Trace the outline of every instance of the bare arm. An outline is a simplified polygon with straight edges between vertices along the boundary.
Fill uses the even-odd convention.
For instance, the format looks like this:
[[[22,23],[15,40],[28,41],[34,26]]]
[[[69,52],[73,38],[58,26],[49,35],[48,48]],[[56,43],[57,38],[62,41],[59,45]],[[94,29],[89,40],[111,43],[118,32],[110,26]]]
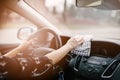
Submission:
[[[79,37],[73,37],[70,39],[68,41],[65,45],[60,48],[59,49],[47,54],[47,55],[44,56],[48,57],[51,61],[52,59],[53,65],[57,63],[63,58],[64,58],[65,55],[71,50],[79,45],[81,45],[83,42],[84,41],[83,38],[82,38],[78,36]]]
[[[13,57],[22,50],[18,49],[20,48],[18,47],[14,49],[4,55],[6,57]]]
[[[4,55],[6,57],[11,57],[9,58],[15,57],[17,53],[18,53],[26,47],[28,46],[29,42],[27,41],[23,41],[19,46],[9,52]]]
[[[70,38],[66,44],[57,50],[55,50],[52,52],[45,55],[47,57],[51,60],[52,60],[53,64],[53,65],[57,63],[63,58],[64,58],[67,53],[74,48],[83,43],[84,40],[80,37],[78,36],[76,37],[74,37]],[[28,44],[33,40],[29,41],[23,41],[23,43],[22,43],[16,48],[9,52],[4,55],[6,57],[11,57],[9,58],[15,57],[17,53],[18,53],[26,47],[28,46]]]

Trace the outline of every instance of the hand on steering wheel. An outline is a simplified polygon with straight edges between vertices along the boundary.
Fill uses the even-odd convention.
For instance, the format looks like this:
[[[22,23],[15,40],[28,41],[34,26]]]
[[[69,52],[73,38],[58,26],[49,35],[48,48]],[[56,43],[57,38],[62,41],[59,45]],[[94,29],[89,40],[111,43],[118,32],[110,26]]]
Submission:
[[[29,49],[31,46],[35,48],[31,49],[32,53],[32,54],[36,53],[41,54],[39,53],[43,54],[41,53],[47,53],[52,51],[52,50],[60,48],[62,45],[62,41],[60,37],[56,32],[49,28],[44,28],[42,29],[41,29],[32,34],[32,35],[28,37],[27,41],[29,42],[27,43],[30,43],[28,47],[26,48],[28,49],[24,49],[24,52],[28,54],[29,54],[29,50],[31,50]],[[55,48],[50,48],[50,44],[51,45],[50,43],[53,41],[52,40],[56,41],[54,42],[55,46]],[[26,46],[21,45],[19,46],[23,46],[23,48]],[[25,44],[27,44],[26,42]]]

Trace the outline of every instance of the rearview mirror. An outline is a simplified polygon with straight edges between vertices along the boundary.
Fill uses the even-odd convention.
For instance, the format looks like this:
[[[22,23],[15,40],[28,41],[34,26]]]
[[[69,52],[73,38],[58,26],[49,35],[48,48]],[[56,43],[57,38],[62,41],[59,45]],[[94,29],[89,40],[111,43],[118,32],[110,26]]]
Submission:
[[[100,9],[109,10],[116,10],[120,9],[120,0],[76,0],[76,6],[79,7],[91,7]]]

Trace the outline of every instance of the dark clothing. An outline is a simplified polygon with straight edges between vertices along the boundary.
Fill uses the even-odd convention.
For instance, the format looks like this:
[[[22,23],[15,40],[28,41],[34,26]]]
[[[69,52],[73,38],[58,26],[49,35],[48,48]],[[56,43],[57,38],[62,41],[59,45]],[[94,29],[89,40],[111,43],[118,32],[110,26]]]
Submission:
[[[54,71],[53,70],[54,66],[53,68],[51,61],[46,57],[38,57],[28,56],[24,57],[22,56],[20,57],[10,58],[4,57],[0,59],[0,80],[24,80],[22,79],[31,80],[31,79],[34,80],[32,79],[36,80],[38,78],[40,80],[44,80],[47,75],[48,78],[50,74],[51,75],[52,74],[48,72],[52,72],[50,70]]]

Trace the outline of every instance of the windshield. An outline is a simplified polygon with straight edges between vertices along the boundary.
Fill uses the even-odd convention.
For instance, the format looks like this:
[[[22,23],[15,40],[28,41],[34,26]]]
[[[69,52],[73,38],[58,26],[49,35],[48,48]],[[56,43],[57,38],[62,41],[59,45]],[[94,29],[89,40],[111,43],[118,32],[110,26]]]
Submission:
[[[49,21],[57,27],[63,33],[71,35],[79,35],[90,34],[94,36],[97,39],[101,38],[108,39],[120,40],[120,35],[119,37],[120,31],[120,26],[119,28],[120,22],[120,10],[104,10],[93,8],[77,8],[74,3],[74,0],[41,0],[35,0],[37,1],[31,0],[25,0],[26,4],[27,3],[42,15]]]

